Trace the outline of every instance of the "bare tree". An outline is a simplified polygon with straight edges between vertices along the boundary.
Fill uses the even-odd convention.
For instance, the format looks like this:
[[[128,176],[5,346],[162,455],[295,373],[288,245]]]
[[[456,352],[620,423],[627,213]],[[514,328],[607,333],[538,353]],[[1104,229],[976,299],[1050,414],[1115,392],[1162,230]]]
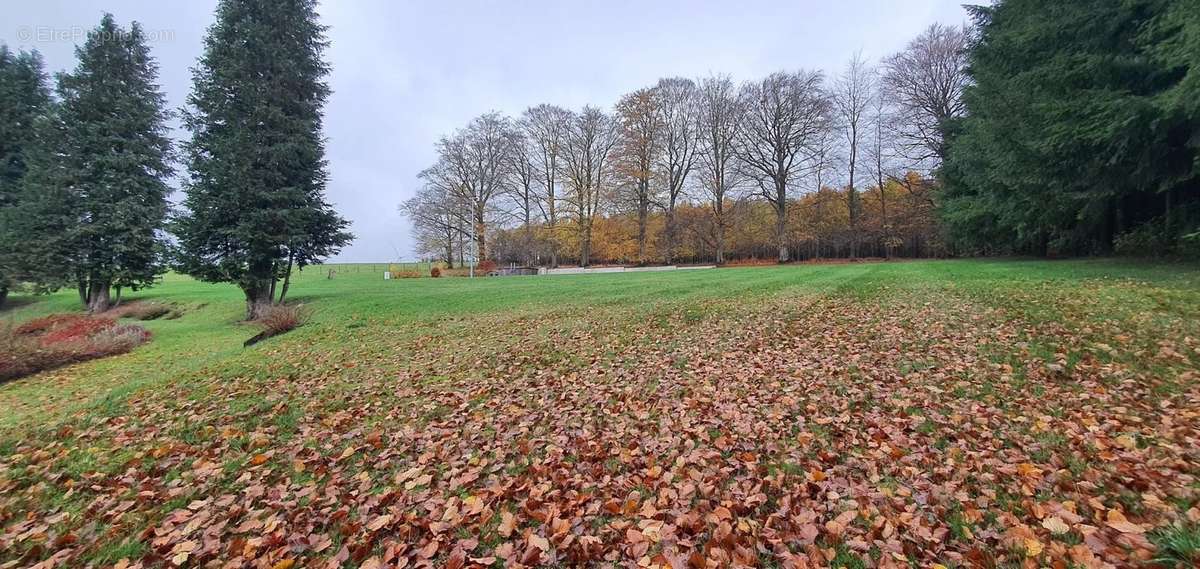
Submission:
[[[743,85],[738,96],[747,111],[734,148],[742,171],[757,183],[762,197],[772,205],[776,213],[776,240],[779,262],[787,262],[789,258],[786,236],[789,185],[802,174],[812,157],[821,132],[828,128],[829,101],[821,86],[823,77],[819,72],[799,71],[794,73],[776,72],[761,80]]]
[[[666,191],[664,245],[664,259],[667,264],[672,263],[679,236],[675,218],[676,205],[683,192],[687,177],[695,164],[697,147],[699,142],[698,113],[699,109],[696,85],[692,80],[684,78],[667,78],[659,81],[656,88],[662,98],[663,147],[659,157],[659,167]]]
[[[966,71],[969,31],[964,27],[954,27],[935,23],[910,42],[904,50],[883,60],[883,82],[894,99],[897,115],[895,123],[902,151],[914,166],[925,165],[926,171],[939,167],[945,155],[944,126],[948,120],[963,116],[966,110],[961,95],[970,81]]]
[[[850,254],[852,258],[857,255],[858,235],[858,225],[862,209],[861,198],[856,185],[856,174],[860,150],[860,145],[866,125],[866,114],[875,88],[873,71],[869,69],[858,51],[853,55],[842,74],[834,81],[832,97],[837,117],[837,122],[846,144],[848,182],[846,196],[851,236],[851,245]]]
[[[712,200],[711,206],[713,217],[713,243],[717,264],[724,264],[725,236],[730,220],[726,214],[725,203],[738,184],[739,178],[734,163],[734,143],[741,127],[743,109],[732,80],[727,76],[714,76],[700,80],[698,88],[699,109],[698,114],[699,145],[697,151],[697,164],[700,175],[700,184]]]
[[[433,256],[441,256],[452,269],[454,264],[456,244],[460,244],[463,236],[470,234],[468,229],[470,222],[463,214],[468,210],[443,188],[434,184],[428,184],[399,206],[400,212],[412,221],[412,233],[416,243],[415,249],[418,253]]]
[[[530,159],[539,177],[540,185],[539,198],[536,202],[542,213],[542,221],[551,233],[550,244],[551,266],[558,266],[558,241],[553,237],[558,221],[557,202],[559,198],[557,194],[558,178],[561,168],[560,160],[564,138],[572,120],[572,112],[554,105],[542,104],[526,109],[518,123],[532,147]]]
[[[439,157],[438,164],[423,171],[420,175],[428,184],[436,186],[447,192],[470,209],[477,249],[476,256],[480,259],[487,259],[486,236],[487,227],[486,218],[493,201],[504,188],[506,167],[514,137],[511,120],[496,112],[492,112],[473,119],[466,127],[447,137],[443,137],[436,146]]]
[[[563,153],[564,171],[568,193],[568,202],[574,211],[578,225],[580,248],[580,266],[589,266],[593,222],[600,212],[603,194],[609,190],[613,175],[613,151],[618,139],[616,121],[600,109],[588,106],[573,118],[564,138]]]
[[[891,135],[894,131],[890,123],[893,117],[887,94],[883,89],[877,89],[870,98],[868,124],[869,142],[867,148],[867,154],[869,161],[869,170],[874,180],[879,196],[882,240],[886,256],[890,257],[892,249],[897,245],[892,235],[892,226],[889,216],[885,179],[896,179],[896,175],[889,172],[895,152]]]
[[[506,162],[507,179],[503,189],[514,207],[513,215],[521,226],[521,236],[519,245],[521,258],[526,265],[532,264],[535,240],[533,234],[533,217],[538,205],[539,173],[533,159],[533,149],[529,140],[521,130],[513,129],[511,135],[510,152]]]
[[[638,221],[637,243],[638,247],[637,261],[639,265],[646,263],[647,228],[651,208],[657,197],[652,179],[654,163],[659,152],[663,128],[662,101],[659,90],[655,88],[643,88],[623,96],[616,106],[616,116],[619,126],[619,139],[614,160],[616,171],[626,182],[623,186],[629,190],[623,193],[621,202],[628,202],[629,209],[635,209]]]

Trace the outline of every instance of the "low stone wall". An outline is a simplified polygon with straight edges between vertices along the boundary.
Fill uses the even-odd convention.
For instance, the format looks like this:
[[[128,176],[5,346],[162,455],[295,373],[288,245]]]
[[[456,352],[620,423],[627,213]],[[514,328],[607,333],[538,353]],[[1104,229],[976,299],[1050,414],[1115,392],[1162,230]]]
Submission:
[[[651,272],[681,270],[712,269],[715,265],[691,266],[679,266],[671,265],[666,266],[624,267],[607,267],[589,268],[577,267],[548,269],[550,268],[541,268],[537,271],[539,275],[595,274],[604,273],[641,272]]]

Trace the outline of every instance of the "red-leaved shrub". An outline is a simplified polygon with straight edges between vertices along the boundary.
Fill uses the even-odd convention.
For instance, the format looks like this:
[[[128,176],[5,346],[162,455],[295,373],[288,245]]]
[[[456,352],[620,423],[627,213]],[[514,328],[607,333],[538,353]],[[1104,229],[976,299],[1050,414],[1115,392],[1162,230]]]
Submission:
[[[441,277],[441,269],[438,267],[432,267],[430,271],[430,276],[433,278],[437,278]]]
[[[150,333],[139,326],[129,325],[118,325],[111,319],[69,314],[65,314],[36,319],[15,328],[8,326],[0,327],[0,380],[11,379],[70,364],[128,352],[137,346],[149,340]]]
[[[107,318],[86,318],[82,317],[70,321],[64,322],[60,325],[50,329],[41,337],[42,345],[48,345],[77,341],[92,337],[115,326],[115,321]]]
[[[479,262],[476,268],[476,272],[483,273],[485,274],[493,271],[497,270],[498,266],[496,262],[492,260],[489,259]]]

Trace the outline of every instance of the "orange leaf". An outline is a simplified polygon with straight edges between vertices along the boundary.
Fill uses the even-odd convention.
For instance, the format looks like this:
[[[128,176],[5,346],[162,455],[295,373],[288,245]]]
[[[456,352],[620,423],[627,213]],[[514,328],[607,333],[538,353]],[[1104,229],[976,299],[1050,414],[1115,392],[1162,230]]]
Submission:
[[[501,512],[501,522],[498,528],[498,531],[502,537],[509,537],[516,528],[516,519],[514,515],[507,511]]]

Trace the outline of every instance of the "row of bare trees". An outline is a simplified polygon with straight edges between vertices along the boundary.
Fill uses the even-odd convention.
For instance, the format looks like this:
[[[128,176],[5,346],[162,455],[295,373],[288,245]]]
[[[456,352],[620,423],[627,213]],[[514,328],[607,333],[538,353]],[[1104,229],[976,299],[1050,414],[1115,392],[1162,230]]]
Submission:
[[[782,71],[739,85],[722,74],[696,80],[674,76],[622,96],[611,111],[590,106],[576,112],[546,103],[528,108],[516,119],[491,111],[437,142],[437,162],[419,174],[424,186],[400,207],[411,220],[419,254],[453,263],[471,247],[479,259],[490,258],[489,233],[501,228],[519,231],[523,262],[557,265],[563,255],[585,266],[591,262],[593,228],[599,216],[625,216],[636,220],[637,263],[674,262],[683,231],[677,216],[681,204],[708,206],[710,219],[702,227],[715,247],[713,262],[726,262],[725,237],[735,219],[727,214],[731,205],[756,198],[769,205],[775,216],[774,245],[780,263],[791,259],[788,233],[790,205],[802,195],[836,187],[843,196],[852,236],[862,216],[864,188],[873,186],[887,227],[887,191],[879,191],[888,180],[911,180],[910,171],[927,177],[941,164],[945,128],[963,112],[961,93],[966,84],[965,57],[968,29],[934,24],[899,52],[872,66],[856,53],[841,72],[829,77],[817,70]],[[660,215],[661,227],[651,232],[651,219]],[[848,255],[858,255],[856,237]],[[562,231],[572,231],[571,239],[561,239]],[[569,240],[572,251],[560,250]]]

